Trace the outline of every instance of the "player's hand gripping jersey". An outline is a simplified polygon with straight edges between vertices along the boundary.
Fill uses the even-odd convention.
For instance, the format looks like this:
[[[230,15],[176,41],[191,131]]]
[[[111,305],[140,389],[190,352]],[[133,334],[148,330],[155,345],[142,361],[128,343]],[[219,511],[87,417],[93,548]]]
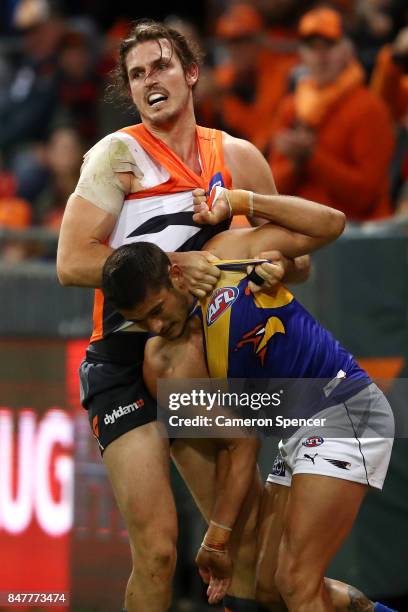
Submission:
[[[205,340],[207,364],[210,376],[214,378],[264,378],[333,379],[341,372],[341,381],[330,395],[330,404],[342,401],[355,394],[371,382],[367,374],[358,365],[351,354],[325,329],[311,315],[282,284],[273,297],[261,292],[254,294],[248,290],[247,265],[261,261],[243,260],[239,261],[223,261],[215,263],[223,272],[211,295],[201,301],[201,313]]]

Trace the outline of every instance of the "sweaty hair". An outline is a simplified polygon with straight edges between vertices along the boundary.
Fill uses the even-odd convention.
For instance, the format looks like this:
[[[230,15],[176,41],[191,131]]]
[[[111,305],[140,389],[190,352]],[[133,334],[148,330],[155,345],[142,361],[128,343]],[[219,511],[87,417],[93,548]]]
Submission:
[[[104,265],[102,273],[102,288],[105,298],[109,299],[117,309],[131,309],[144,300],[150,289],[157,290],[172,286],[169,275],[170,261],[165,252],[155,245],[147,242],[138,242],[132,244],[121,246],[108,257]]]
[[[162,53],[160,39],[165,39],[171,44],[172,54],[175,52],[180,61],[185,73],[194,64],[201,65],[204,54],[196,43],[192,41],[188,41],[180,32],[157,21],[147,19],[143,19],[135,22],[127,38],[122,41],[119,50],[119,59],[116,67],[111,74],[112,80],[112,86],[108,88],[108,98],[112,97],[113,92],[125,99],[129,99],[129,82],[126,61],[129,51],[138,44],[148,41],[157,41]]]

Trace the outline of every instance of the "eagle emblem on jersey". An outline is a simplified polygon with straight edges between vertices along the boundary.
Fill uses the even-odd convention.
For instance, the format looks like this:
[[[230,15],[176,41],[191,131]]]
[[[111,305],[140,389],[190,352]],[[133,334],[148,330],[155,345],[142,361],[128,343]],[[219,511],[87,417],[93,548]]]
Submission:
[[[285,334],[285,328],[281,320],[275,316],[271,316],[264,323],[260,323],[252,329],[245,333],[237,343],[233,351],[237,351],[247,345],[251,345],[252,344],[254,352],[258,357],[263,368],[269,344],[269,342],[273,336],[277,333]]]
[[[236,300],[239,294],[239,288],[232,286],[225,286],[227,287],[222,287],[216,290],[212,295],[207,308],[206,319],[208,326],[212,325],[225,311],[229,309]]]

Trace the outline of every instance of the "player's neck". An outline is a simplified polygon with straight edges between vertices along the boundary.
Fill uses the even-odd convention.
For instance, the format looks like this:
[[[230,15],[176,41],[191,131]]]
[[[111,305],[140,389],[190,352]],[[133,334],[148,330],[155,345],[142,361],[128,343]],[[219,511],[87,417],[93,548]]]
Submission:
[[[192,170],[198,174],[201,174],[201,168],[199,160],[197,139],[196,136],[196,123],[194,113],[191,113],[178,117],[177,121],[165,126],[151,125],[146,125],[147,129],[157,138],[161,140]]]
[[[200,318],[197,316],[193,316],[191,317],[190,317],[186,325],[185,332],[185,337],[190,337],[190,336],[199,332],[201,335],[202,331],[202,327]]]

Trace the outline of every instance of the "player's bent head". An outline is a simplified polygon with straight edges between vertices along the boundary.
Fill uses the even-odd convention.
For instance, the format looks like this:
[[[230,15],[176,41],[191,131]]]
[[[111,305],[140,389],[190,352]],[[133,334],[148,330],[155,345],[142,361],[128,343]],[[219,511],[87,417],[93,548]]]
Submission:
[[[169,272],[171,263],[166,253],[154,244],[146,242],[139,242],[122,246],[115,250],[107,259],[102,270],[102,290],[105,298],[110,300],[117,310],[127,310],[131,309],[145,300],[146,296],[151,290],[158,291],[163,288],[172,288]]]
[[[128,36],[121,42],[119,53],[119,58],[118,65],[113,75],[117,85],[122,94],[129,91],[129,80],[126,61],[128,53],[138,44],[149,41],[157,41],[161,48],[161,41],[166,40],[169,42],[172,51],[179,59],[185,75],[194,65],[200,66],[203,59],[203,53],[196,42],[188,39],[177,30],[167,26],[163,23],[148,19],[143,19],[136,21]]]

